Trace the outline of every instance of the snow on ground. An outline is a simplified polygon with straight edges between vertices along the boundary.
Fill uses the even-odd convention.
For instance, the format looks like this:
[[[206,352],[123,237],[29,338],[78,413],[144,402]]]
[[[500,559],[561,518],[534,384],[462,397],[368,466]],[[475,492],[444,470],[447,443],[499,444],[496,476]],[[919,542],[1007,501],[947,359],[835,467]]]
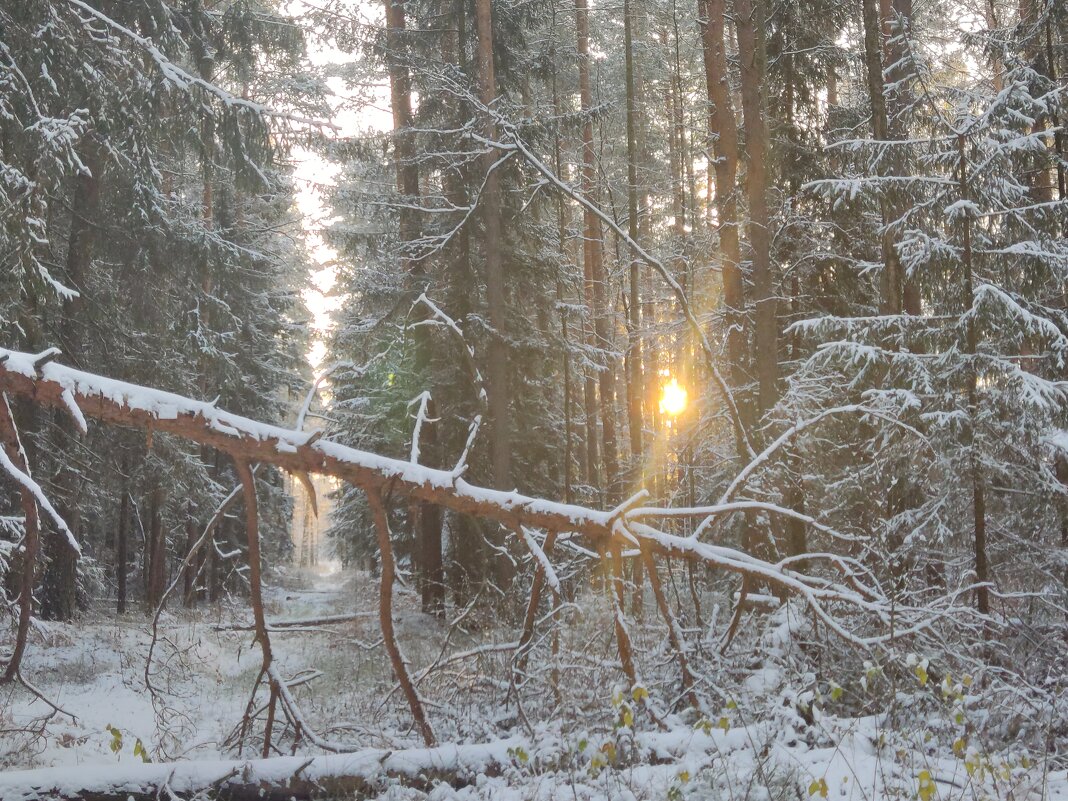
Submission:
[[[802,698],[786,674],[784,658],[804,625],[783,609],[769,617],[764,637],[768,658],[752,662],[739,674],[736,700],[707,716],[668,715],[661,730],[618,688],[611,660],[611,627],[598,617],[596,592],[579,599],[582,612],[564,630],[564,678],[572,695],[559,705],[536,695],[524,701],[534,725],[528,729],[508,704],[507,657],[491,650],[474,661],[448,662],[421,685],[442,747],[422,749],[378,643],[377,580],[360,571],[301,572],[290,569],[270,573],[266,598],[270,621],[355,615],[353,622],[273,631],[272,642],[282,676],[294,677],[313,668],[322,675],[294,690],[308,719],[326,739],[351,745],[356,754],[319,756],[301,771],[307,779],[347,772],[363,776],[387,798],[444,801],[555,799],[729,799],[733,801],[838,801],[995,799],[1068,801],[1068,776],[1036,764],[972,752],[955,755],[923,742],[919,732],[891,730],[886,715],[835,717],[828,702],[805,722],[798,712]],[[24,666],[26,677],[75,719],[58,714],[43,724],[51,708],[20,688],[0,688],[0,800],[30,798],[33,786],[79,786],[120,776],[132,787],[167,777],[176,792],[226,776],[267,778],[293,774],[289,761],[258,762],[260,743],[252,742],[240,753],[227,742],[241,718],[260,668],[260,654],[249,631],[219,630],[218,626],[250,623],[248,607],[239,599],[218,608],[164,614],[151,679],[162,695],[155,702],[145,688],[144,668],[152,621],[137,610],[118,620],[110,608],[92,611],[74,625],[49,625],[34,636]],[[443,654],[462,655],[490,642],[508,643],[515,631],[483,622],[469,632],[447,631],[441,622],[420,612],[414,591],[397,585],[398,635],[416,674]],[[664,635],[652,612],[645,623],[632,624],[636,646],[652,654]],[[454,770],[453,785],[409,787],[400,783],[443,768]],[[668,659],[662,666],[669,677],[675,671]]]
[[[118,619],[110,609],[94,610],[75,623],[42,625],[43,635],[32,638],[22,672],[50,700],[77,718],[56,715],[47,724],[47,735],[40,735],[41,718],[51,712],[49,707],[20,688],[5,687],[0,692],[0,767],[92,764],[102,761],[142,761],[132,753],[138,738],[155,758],[204,758],[223,754],[222,744],[241,717],[262,659],[249,631],[216,631],[218,624],[249,622],[248,607],[238,602],[215,611],[208,609],[163,614],[154,660],[153,681],[165,694],[157,707],[145,690],[144,667],[150,639],[151,619],[136,610]],[[354,585],[368,577],[339,573],[278,574],[266,598],[271,617],[299,618],[354,612],[353,605],[359,596]],[[283,675],[289,676],[309,667],[328,669],[345,650],[334,647],[342,626],[328,629],[274,634],[272,640]],[[108,726],[122,732],[122,747],[113,754],[115,739]],[[161,741],[156,723],[165,722],[171,735]]]

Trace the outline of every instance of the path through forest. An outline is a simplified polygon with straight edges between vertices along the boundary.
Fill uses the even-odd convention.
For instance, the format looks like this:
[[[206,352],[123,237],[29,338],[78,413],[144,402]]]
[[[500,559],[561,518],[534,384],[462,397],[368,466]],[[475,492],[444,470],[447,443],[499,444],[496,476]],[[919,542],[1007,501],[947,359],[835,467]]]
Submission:
[[[218,610],[169,609],[162,615],[151,675],[159,694],[154,698],[145,690],[145,661],[151,639],[151,619],[136,610],[116,620],[109,602],[103,602],[75,624],[38,623],[24,665],[24,674],[43,694],[69,714],[52,714],[46,733],[42,725],[53,710],[13,684],[0,689],[0,767],[70,765],[141,759],[140,740],[150,759],[201,759],[219,756],[241,718],[261,662],[250,632],[226,628],[249,623],[251,617],[242,598],[223,603]],[[376,585],[370,576],[325,563],[314,569],[285,568],[271,572],[266,598],[270,620],[320,619],[341,615],[356,615],[350,622],[286,628],[273,634],[274,651],[285,675],[292,677],[313,670],[317,672],[299,692],[310,720],[337,728],[334,737],[366,745],[382,743],[361,688],[389,681],[385,662],[377,658]],[[401,592],[399,622],[402,639],[414,631],[429,643],[438,627],[423,620],[413,594]]]

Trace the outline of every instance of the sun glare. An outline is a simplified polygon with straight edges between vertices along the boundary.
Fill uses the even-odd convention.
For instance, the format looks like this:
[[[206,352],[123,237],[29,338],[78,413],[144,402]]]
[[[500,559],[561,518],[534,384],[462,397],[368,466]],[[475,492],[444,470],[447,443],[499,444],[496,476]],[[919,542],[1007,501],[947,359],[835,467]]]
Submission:
[[[662,386],[659,407],[661,413],[673,417],[677,417],[685,411],[688,401],[688,394],[686,389],[678,383],[676,378],[672,378]]]

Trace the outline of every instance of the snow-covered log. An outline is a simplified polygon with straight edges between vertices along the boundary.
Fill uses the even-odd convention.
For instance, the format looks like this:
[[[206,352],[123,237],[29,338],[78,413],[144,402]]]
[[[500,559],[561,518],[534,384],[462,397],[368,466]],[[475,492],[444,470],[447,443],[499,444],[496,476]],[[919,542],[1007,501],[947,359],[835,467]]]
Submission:
[[[808,564],[821,563],[840,576],[839,582],[793,570],[796,557],[775,564],[733,548],[672,535],[659,528],[659,521],[681,516],[707,519],[759,507],[769,514],[796,518],[834,536],[814,519],[787,508],[745,500],[705,507],[678,509],[639,506],[644,491],[612,510],[603,511],[471,485],[462,478],[462,470],[444,471],[351,448],[308,433],[270,425],[221,410],[213,404],[61,366],[50,358],[0,348],[0,391],[37,403],[70,410],[71,397],[83,416],[108,423],[173,434],[229,454],[238,463],[266,462],[296,474],[320,473],[334,476],[372,494],[406,496],[497,523],[514,532],[525,526],[590,539],[601,553],[621,545],[645,545],[656,553],[679,556],[764,582],[798,596],[832,631],[858,644],[871,645],[890,636],[858,637],[845,628],[828,607],[842,603],[886,623],[890,620],[891,604],[857,562],[830,554],[805,554]],[[895,608],[899,620],[915,611],[920,619],[897,632],[925,629],[934,619],[930,611]]]
[[[472,782],[479,775],[493,775],[512,760],[507,750],[521,743],[517,740],[503,740],[486,744],[456,745],[394,751],[374,749],[312,757],[293,756],[246,760],[190,761],[171,763],[121,764],[14,771],[0,774],[0,797],[7,801],[36,801],[77,798],[86,801],[124,801],[128,799],[187,798],[203,792],[236,801],[286,801],[293,799],[357,797],[372,796],[393,780],[415,788],[429,788],[437,780],[460,787]]]
[[[64,392],[69,390],[83,415],[104,422],[177,435],[252,462],[265,462],[295,473],[319,473],[331,475],[366,489],[387,490],[485,519],[496,520],[512,531],[522,525],[556,531],[577,531],[594,538],[611,536],[612,514],[573,505],[526,497],[520,494],[478,487],[466,482],[460,473],[431,468],[358,450],[302,432],[270,425],[221,410],[213,404],[146,387],[102,377],[49,361],[36,369],[37,355],[0,349],[0,390],[40,404],[68,410]]]

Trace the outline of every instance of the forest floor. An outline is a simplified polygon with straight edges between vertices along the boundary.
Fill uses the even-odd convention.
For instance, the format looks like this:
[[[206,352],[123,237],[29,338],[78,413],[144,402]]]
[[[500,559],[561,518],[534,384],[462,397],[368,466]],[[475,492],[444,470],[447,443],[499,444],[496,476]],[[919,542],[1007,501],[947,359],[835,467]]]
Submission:
[[[251,632],[221,628],[251,623],[249,607],[239,601],[210,608],[165,612],[161,617],[151,677],[160,694],[156,699],[146,691],[145,665],[152,634],[152,618],[138,609],[118,618],[111,608],[94,608],[73,624],[40,623],[24,661],[23,673],[46,698],[70,714],[50,716],[50,706],[19,688],[0,689],[0,768],[22,768],[142,759],[133,752],[137,742],[143,743],[150,759],[192,759],[217,757],[227,751],[225,743],[242,717],[262,661]],[[377,636],[376,585],[369,576],[352,572],[274,571],[265,599],[269,619],[298,619],[357,613],[362,618],[343,625],[273,632],[274,655],[284,675],[293,676],[308,668],[323,672],[309,687],[326,680],[332,687],[329,710],[316,703],[317,692],[305,693],[305,710],[312,721],[333,725],[349,713],[345,689],[361,682],[353,652]],[[426,633],[433,633],[436,621],[406,607],[407,594],[399,593],[401,631],[411,627],[407,618],[416,617]],[[112,730],[121,732],[122,746],[115,750],[117,739]]]
[[[438,660],[444,665],[421,685],[440,741],[485,744],[494,758],[507,764],[458,788],[442,785],[428,791],[392,784],[383,797],[398,799],[651,799],[716,798],[761,801],[835,801],[996,799],[1068,801],[1068,774],[1014,756],[952,753],[922,744],[917,731],[887,729],[885,715],[837,716],[822,712],[808,725],[797,716],[792,680],[770,662],[739,661],[739,700],[704,718],[672,713],[662,729],[643,720],[619,722],[630,710],[612,683],[611,626],[596,612],[597,594],[582,599],[583,618],[569,627],[562,645],[573,695],[563,704],[535,694],[524,702],[535,725],[529,729],[508,699],[506,658],[491,648],[516,636],[514,630],[484,624],[464,633],[420,612],[414,591],[397,587],[397,634],[415,673]],[[0,688],[0,771],[36,770],[70,777],[88,766],[138,770],[145,763],[257,758],[263,742],[250,739],[240,751],[233,740],[260,668],[260,654],[250,631],[227,628],[251,622],[247,606],[236,600],[212,609],[177,610],[162,615],[151,675],[157,694],[146,692],[145,665],[151,637],[151,619],[138,610],[118,618],[110,608],[95,608],[74,624],[41,626],[24,661],[25,677],[67,714],[59,714],[21,688]],[[348,622],[273,631],[274,654],[284,676],[316,675],[295,690],[309,723],[324,737],[374,756],[373,767],[403,756],[420,763],[437,757],[421,748],[379,645],[376,579],[360,571],[306,572],[289,569],[271,572],[266,600],[269,621],[356,615]],[[635,643],[651,655],[663,642],[660,627],[633,624]],[[770,635],[783,649],[796,625],[768,620]],[[0,798],[15,775],[0,772]],[[488,656],[470,660],[471,652],[489,644]],[[289,743],[281,736],[281,753],[289,753]]]

